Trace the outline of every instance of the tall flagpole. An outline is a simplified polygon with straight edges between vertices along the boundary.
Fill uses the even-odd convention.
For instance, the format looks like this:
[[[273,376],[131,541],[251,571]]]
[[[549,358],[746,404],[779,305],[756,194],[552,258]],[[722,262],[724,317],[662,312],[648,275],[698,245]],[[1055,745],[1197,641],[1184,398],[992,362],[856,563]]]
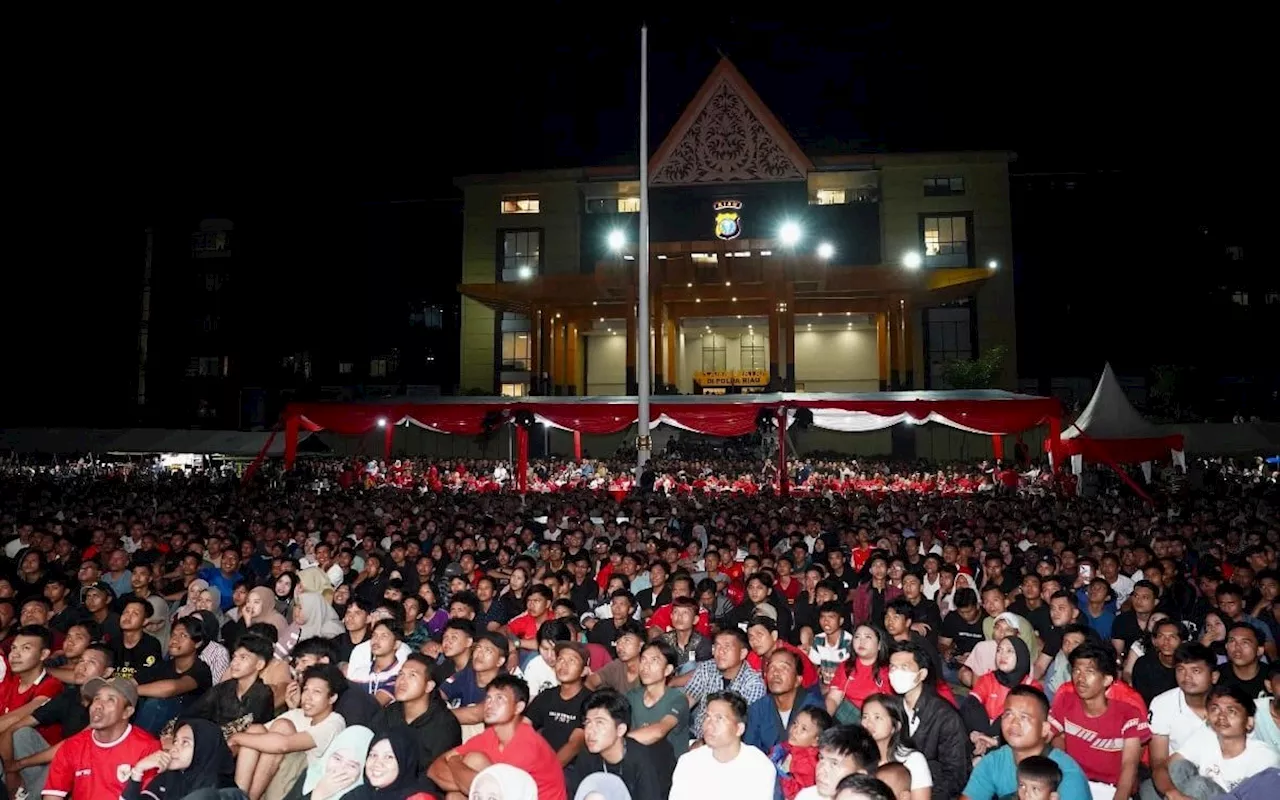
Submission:
[[[651,326],[649,300],[649,270],[650,266],[649,231],[648,145],[647,78],[647,26],[641,28],[640,78],[640,136],[639,157],[640,201],[638,275],[638,336],[637,359],[639,368],[638,381],[638,427],[637,450],[638,463],[637,478],[651,455],[649,397],[651,380],[650,349]]]

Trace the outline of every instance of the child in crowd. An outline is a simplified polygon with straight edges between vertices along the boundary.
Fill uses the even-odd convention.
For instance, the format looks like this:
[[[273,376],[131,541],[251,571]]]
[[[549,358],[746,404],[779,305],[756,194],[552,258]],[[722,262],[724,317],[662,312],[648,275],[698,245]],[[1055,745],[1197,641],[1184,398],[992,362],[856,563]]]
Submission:
[[[1018,800],[1059,800],[1058,789],[1063,777],[1062,769],[1052,760],[1044,756],[1031,756],[1022,760],[1017,767]]]
[[[911,773],[903,763],[891,761],[882,764],[875,770],[874,777],[889,787],[893,794],[894,800],[910,800],[911,794]]]
[[[794,712],[789,728],[787,741],[774,746],[770,756],[778,771],[780,785],[785,800],[793,800],[800,790],[815,785],[818,756],[818,740],[821,734],[834,723],[831,717],[822,707],[808,707]]]

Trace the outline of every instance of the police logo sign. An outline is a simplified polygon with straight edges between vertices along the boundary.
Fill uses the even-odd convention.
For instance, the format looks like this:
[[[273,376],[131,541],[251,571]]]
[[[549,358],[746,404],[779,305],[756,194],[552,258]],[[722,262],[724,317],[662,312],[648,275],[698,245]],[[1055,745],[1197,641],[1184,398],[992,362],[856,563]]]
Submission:
[[[715,202],[713,206],[716,213],[715,222],[715,233],[718,238],[724,240],[731,240],[737,238],[741,232],[741,222],[740,211],[743,205],[741,201],[733,200],[721,200]]]

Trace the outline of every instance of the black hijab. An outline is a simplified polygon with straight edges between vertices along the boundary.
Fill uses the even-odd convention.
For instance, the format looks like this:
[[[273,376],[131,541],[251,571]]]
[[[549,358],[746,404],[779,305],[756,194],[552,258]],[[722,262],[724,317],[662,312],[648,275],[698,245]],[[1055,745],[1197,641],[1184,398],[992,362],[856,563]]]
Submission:
[[[1002,671],[997,668],[994,672],[995,679],[1004,687],[1012,688],[1020,684],[1030,672],[1032,667],[1029,648],[1016,634],[1005,639],[1011,643],[1016,655],[1016,663],[1014,668],[1008,672]]]
[[[194,750],[191,763],[186,769],[179,771],[166,771],[158,774],[143,790],[143,794],[152,796],[161,800],[179,800],[201,789],[218,789],[234,787],[235,762],[219,726],[211,721],[200,719],[181,719],[176,726],[177,731],[186,725],[191,728],[194,740]]]
[[[389,785],[380,789],[374,788],[365,774],[365,783],[351,793],[350,800],[406,800],[416,794],[425,793],[432,793],[424,776],[426,766],[422,762],[422,750],[420,744],[407,725],[391,728],[385,735],[376,736],[370,744],[370,751],[381,741],[385,740],[389,743],[397,761],[398,771],[396,779]]]

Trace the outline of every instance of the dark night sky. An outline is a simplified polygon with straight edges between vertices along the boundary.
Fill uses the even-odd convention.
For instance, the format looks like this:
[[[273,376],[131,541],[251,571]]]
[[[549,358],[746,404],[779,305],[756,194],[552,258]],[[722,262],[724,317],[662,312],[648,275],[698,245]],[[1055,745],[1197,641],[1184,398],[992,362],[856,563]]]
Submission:
[[[23,141],[25,200],[14,221],[23,227],[31,261],[10,260],[10,341],[30,402],[90,393],[131,371],[142,227],[159,219],[222,214],[270,221],[263,288],[301,283],[317,273],[382,269],[360,221],[384,202],[450,194],[455,173],[634,161],[637,150],[638,14],[585,3],[549,3],[523,11],[487,4],[402,18],[269,20],[259,18],[167,20],[171,34],[51,50],[58,58],[25,76],[14,106]],[[651,147],[656,147],[724,51],[801,144],[814,152],[837,146],[898,149],[1010,148],[1024,164],[1052,169],[1103,165],[1184,175],[1188,189],[1231,157],[1243,163],[1266,130],[1255,128],[1260,24],[1251,19],[1089,16],[1080,8],[1020,6],[1001,14],[963,5],[950,15],[915,6],[897,11],[789,3],[787,16],[772,21],[747,15],[747,4],[644,3],[651,28]],[[286,328],[300,311],[283,299],[272,316]],[[1242,170],[1228,169],[1233,184],[1250,185]]]

